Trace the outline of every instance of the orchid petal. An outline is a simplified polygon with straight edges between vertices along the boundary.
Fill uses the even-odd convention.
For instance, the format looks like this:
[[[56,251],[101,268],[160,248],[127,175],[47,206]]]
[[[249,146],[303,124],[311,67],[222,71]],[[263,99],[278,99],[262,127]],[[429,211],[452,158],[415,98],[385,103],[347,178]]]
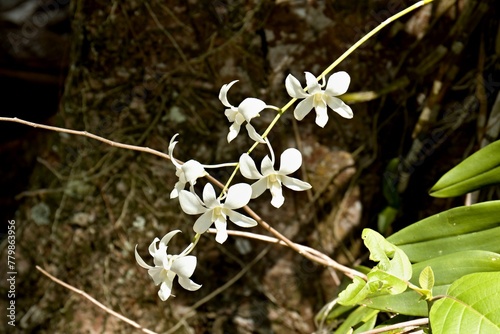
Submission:
[[[175,230],[168,233],[161,239],[160,244],[164,244],[166,246],[169,242],[173,236],[182,231],[178,230]]]
[[[337,98],[333,97],[327,97],[326,101],[328,104],[328,106],[341,116],[345,118],[349,119],[353,118],[353,113],[351,108],[341,100]]]
[[[154,257],[156,252],[157,252],[156,243],[161,240],[160,239],[156,237],[155,237],[152,243],[149,245],[148,250],[150,254],[150,255]]]
[[[229,129],[229,134],[228,132],[227,139],[228,143],[229,143],[236,138],[240,130],[240,126],[238,123],[234,122],[235,123],[232,123]]]
[[[311,188],[311,186],[309,183],[302,181],[298,179],[287,176],[281,176],[281,180],[283,184],[284,185],[288,188],[295,191],[301,191],[306,190]]]
[[[213,208],[220,205],[219,201],[217,199],[215,190],[211,183],[207,183],[204,188],[203,191],[203,200],[205,204],[208,208]]]
[[[265,102],[255,98],[246,98],[246,99],[242,101],[238,107],[238,110],[243,116],[248,123],[251,119],[257,117],[259,114],[266,106]]]
[[[213,222],[212,219],[212,210],[208,210],[208,211],[201,215],[196,221],[193,227],[193,230],[197,233],[201,234],[206,232],[209,229]]]
[[[326,105],[322,100],[318,105],[315,106],[316,116],[316,117],[315,121],[318,126],[323,127],[325,126],[328,121],[329,118]]]
[[[286,79],[285,81],[285,85],[287,92],[291,97],[296,98],[305,98],[309,96],[309,94],[305,93],[300,83],[293,75],[289,74]]]
[[[265,141],[257,132],[253,126],[249,123],[247,123],[245,127],[246,127],[248,133],[250,138],[255,141],[261,143],[265,143]]]
[[[207,210],[200,202],[199,198],[194,194],[188,191],[184,190],[182,190],[179,194],[179,202],[183,211],[187,214],[196,215],[196,214],[200,214],[206,211]]]
[[[146,263],[138,253],[137,250],[137,246],[136,244],[135,251],[135,258],[138,263],[142,268],[146,269],[150,269],[154,268]]]
[[[278,208],[282,206],[285,200],[284,196],[282,194],[282,190],[281,185],[277,182],[271,186],[270,191],[272,195],[272,198],[271,203],[274,207]]]
[[[170,157],[171,162],[173,163],[175,167],[180,168],[181,166],[173,156],[173,151],[175,147],[175,145],[179,142],[175,141],[175,139],[179,134],[177,133],[171,138],[170,143],[168,149],[168,153]]]
[[[193,274],[196,267],[197,261],[196,257],[194,256],[190,255],[188,256],[180,257],[176,259],[175,260],[172,265],[170,269],[178,275],[180,276],[187,277],[191,277]]]
[[[275,173],[274,166],[274,161],[273,161],[266,155],[263,159],[261,163],[261,171],[264,176],[267,176]]]
[[[245,183],[240,183],[232,186],[228,189],[227,195],[226,199],[224,203],[224,208],[233,209],[237,209],[247,205],[251,198],[252,190],[251,186]]]
[[[327,86],[324,92],[331,96],[337,96],[346,93],[350,83],[350,78],[349,74],[343,71],[341,71],[331,75],[328,80]]]
[[[257,222],[253,219],[249,217],[235,211],[229,210],[228,215],[229,219],[235,224],[241,227],[247,228],[249,227],[253,227],[257,225]]]
[[[240,156],[239,162],[241,175],[242,174],[245,178],[252,179],[259,179],[263,177],[261,173],[258,170],[253,159],[246,153],[245,153]]]
[[[202,177],[206,174],[204,167],[198,161],[194,160],[189,160],[183,164],[181,168],[183,171],[187,181],[191,184],[193,185],[196,183],[196,179]]]
[[[178,281],[181,286],[185,289],[189,291],[195,291],[199,289],[203,285],[200,285],[194,282],[188,278],[179,276]]]
[[[185,183],[179,181],[174,185],[174,189],[171,191],[170,195],[170,199],[173,199],[178,197],[179,196],[179,192],[184,189],[185,185]]]
[[[305,72],[306,82],[309,95],[310,94],[314,94],[321,91],[321,87],[318,82],[315,76],[309,72]]]
[[[297,120],[301,121],[311,110],[313,107],[314,96],[309,96],[299,103],[294,111],[294,116]]]
[[[302,157],[301,152],[294,148],[289,148],[282,153],[280,157],[280,167],[278,173],[282,175],[287,175],[293,173],[299,169],[302,164]]]
[[[148,273],[152,279],[155,285],[158,285],[165,281],[167,278],[166,272],[163,268],[163,267],[156,266],[148,270]]]
[[[267,188],[267,178],[264,177],[253,184],[251,185],[252,189],[252,199],[256,198],[262,194]]]
[[[172,281],[165,281],[161,284],[159,292],[158,293],[159,298],[163,301],[165,301],[170,297],[172,288]]]
[[[215,226],[217,231],[215,240],[219,243],[221,244],[223,243],[227,240],[228,236],[227,229],[226,230],[227,224],[226,222],[215,222]]]
[[[231,104],[228,102],[227,98],[227,94],[228,90],[239,80],[234,80],[228,84],[224,84],[221,89],[219,95],[219,99],[222,103],[223,105],[227,107],[231,107]]]
[[[227,118],[229,122],[234,122],[236,117],[238,115],[238,111],[237,108],[228,108],[230,109],[226,109],[224,113]]]

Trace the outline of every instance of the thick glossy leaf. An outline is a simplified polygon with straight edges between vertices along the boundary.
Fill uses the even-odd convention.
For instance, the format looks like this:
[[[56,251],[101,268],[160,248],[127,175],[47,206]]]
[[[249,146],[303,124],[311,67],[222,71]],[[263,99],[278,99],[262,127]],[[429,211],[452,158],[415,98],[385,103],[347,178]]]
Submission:
[[[476,249],[496,252],[500,252],[500,206],[500,201],[490,201],[469,206],[454,208],[419,221],[388,237],[387,241],[401,248],[412,262],[418,262],[459,251]]]
[[[452,197],[462,195],[488,185],[500,183],[500,141],[497,141],[483,148],[466,159],[443,176],[434,186],[430,191],[430,195],[436,197]]]
[[[412,267],[414,273],[411,282],[418,285],[419,276],[423,269],[429,266],[433,269],[434,275],[434,286],[431,293],[435,296],[445,294],[449,286],[455,281],[468,274],[479,272],[491,272],[500,271],[500,254],[483,251],[466,251],[436,258],[415,264]],[[371,308],[408,315],[417,316],[428,316],[428,310],[427,304],[417,292],[409,290],[401,294],[379,296],[366,299],[363,303]]]
[[[418,274],[427,266],[431,267],[434,273],[434,285],[448,285],[460,278],[466,275],[477,272],[483,272],[500,271],[500,254],[487,251],[478,251],[465,251],[434,258],[429,260],[417,263],[412,266],[414,274],[410,281],[415,284],[418,284]]]
[[[412,290],[408,290],[398,295],[386,295],[370,298],[364,301],[365,306],[383,311],[414,316],[419,316],[424,317],[428,316],[428,309],[427,302],[421,298],[423,296]],[[435,286],[432,291],[433,295],[445,294],[449,286],[450,285],[444,285],[442,286]]]
[[[369,317],[368,319],[363,319],[364,322],[352,332],[354,333],[352,334],[363,333],[370,330],[374,328],[376,324],[379,311],[377,310],[370,309],[369,308],[370,312],[369,314],[373,314],[370,319]]]
[[[370,328],[366,328],[366,330],[372,329],[374,327],[376,318],[379,312],[380,311],[372,309],[362,306],[360,306],[352,312],[349,315],[342,324],[342,325],[337,328],[334,333],[341,334],[348,333],[351,328],[357,327],[361,324],[367,323]]]
[[[434,334],[448,333],[466,334],[495,333],[500,333],[500,272],[493,272],[489,273],[476,273],[465,276],[453,283],[449,288],[446,297],[435,302],[430,311],[430,322],[432,330]]]
[[[500,227],[486,230],[479,232],[469,233],[462,235],[453,236],[436,240],[432,240],[419,243],[399,246],[403,251],[409,254],[413,262],[418,262],[434,258],[436,256],[445,255],[467,250],[483,250],[495,252],[500,252]]]

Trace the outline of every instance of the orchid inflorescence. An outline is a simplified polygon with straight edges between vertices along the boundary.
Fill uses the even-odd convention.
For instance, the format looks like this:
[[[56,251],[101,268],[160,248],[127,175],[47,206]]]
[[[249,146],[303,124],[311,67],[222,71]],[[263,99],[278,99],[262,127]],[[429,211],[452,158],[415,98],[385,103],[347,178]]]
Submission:
[[[149,265],[139,256],[136,246],[135,257],[140,266],[146,269],[156,285],[160,285],[159,296],[163,302],[171,296],[173,279],[177,276],[180,285],[191,292],[202,287],[190,280],[197,263],[196,257],[190,254],[195,247],[201,235],[214,225],[216,230],[215,240],[219,243],[224,243],[228,237],[227,228],[227,220],[241,227],[249,228],[257,225],[257,221],[237,211],[269,189],[272,197],[271,204],[277,208],[281,207],[286,199],[283,195],[282,185],[292,190],[299,191],[310,189],[311,184],[290,176],[302,166],[302,155],[296,148],[288,148],[280,155],[280,169],[275,170],[275,155],[267,135],[276,122],[271,123],[264,135],[260,135],[251,124],[252,119],[259,116],[263,110],[270,109],[278,112],[277,119],[287,110],[268,105],[258,98],[246,98],[236,107],[230,104],[227,97],[228,91],[238,80],[222,85],[218,98],[226,108],[225,115],[231,123],[227,137],[228,143],[235,139],[244,123],[249,137],[258,144],[266,144],[270,153],[264,157],[259,171],[250,155],[253,148],[241,155],[238,163],[229,163],[217,165],[204,165],[195,160],[189,160],[184,163],[176,160],[173,155],[178,133],[172,137],[168,150],[171,160],[175,167],[178,180],[170,194],[170,198],[178,198],[182,211],[189,215],[199,215],[193,226],[195,235],[191,244],[178,255],[167,254],[167,245],[171,238],[180,231],[176,230],[168,233],[161,239],[155,238],[149,247],[149,252],[154,260],[154,266]],[[307,88],[303,89],[298,79],[289,74],[284,83],[289,95],[296,100],[301,99],[294,112],[295,118],[300,121],[314,108],[316,113],[316,124],[321,127],[325,126],[328,120],[327,106],[344,118],[353,118],[352,109],[336,96],[344,94],[349,86],[350,78],[346,72],[338,72],[331,75],[326,84],[324,76],[321,84],[310,72],[305,72]],[[232,177],[218,195],[211,183],[205,184],[200,198],[195,188],[197,180],[208,175],[205,169],[230,166],[239,169],[244,178],[256,180],[252,185],[245,183],[230,185]]]

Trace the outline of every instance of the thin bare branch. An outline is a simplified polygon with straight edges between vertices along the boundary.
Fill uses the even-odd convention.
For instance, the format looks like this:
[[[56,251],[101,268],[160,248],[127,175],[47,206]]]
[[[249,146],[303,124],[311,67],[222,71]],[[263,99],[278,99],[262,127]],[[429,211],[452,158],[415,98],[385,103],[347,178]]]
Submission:
[[[412,321],[403,322],[392,325],[374,329],[360,333],[361,334],[375,334],[387,332],[393,330],[399,329],[410,330],[414,329],[420,326],[426,325],[430,322],[428,318],[419,318],[421,319],[410,320]]]
[[[147,147],[125,144],[113,141],[97,135],[84,131],[73,130],[59,127],[45,125],[24,120],[20,119],[16,117],[0,117],[0,121],[14,122],[30,126],[35,128],[39,128],[52,131],[82,136],[90,138],[104,143],[114,147],[122,148],[131,150],[136,151],[144,152],[158,156],[165,159],[170,160],[170,156],[164,153]]]
[[[355,276],[361,277],[366,279],[365,275],[351,268],[344,266],[333,260],[324,254],[320,252],[313,248],[292,242],[287,239],[293,246],[295,248],[299,250],[298,253],[309,259],[308,255],[315,256],[313,261],[338,270],[342,272],[351,278]],[[289,247],[291,246],[286,242],[280,239],[262,235],[244,231],[226,230],[229,235],[237,236],[254,239],[271,243],[274,243]],[[216,233],[218,230],[211,228],[207,231],[211,233]],[[319,258],[321,262],[318,261]]]
[[[122,315],[112,310],[101,303],[89,295],[85,292],[74,287],[69,284],[64,282],[53,276],[39,266],[36,266],[36,269],[56,283],[82,296],[106,312],[119,319],[140,330],[145,333],[152,334],[158,334],[155,332],[150,330],[143,327],[137,323]]]
[[[242,208],[263,227],[290,248],[312,261],[322,265],[336,269],[351,277],[358,276],[366,279],[365,275],[355,270],[340,264],[321,252],[295,243],[273,228],[248,206]],[[148,153],[170,160],[170,156],[162,152],[147,147],[125,144],[113,141],[97,135],[87,132],[40,124],[24,120],[14,117],[0,117],[0,121],[14,122],[37,128],[58,132],[65,133],[87,137],[104,143],[111,146],[136,151]],[[210,175],[206,175],[207,179],[214,184],[223,189],[224,185],[219,181]],[[181,164],[184,162],[176,160]]]

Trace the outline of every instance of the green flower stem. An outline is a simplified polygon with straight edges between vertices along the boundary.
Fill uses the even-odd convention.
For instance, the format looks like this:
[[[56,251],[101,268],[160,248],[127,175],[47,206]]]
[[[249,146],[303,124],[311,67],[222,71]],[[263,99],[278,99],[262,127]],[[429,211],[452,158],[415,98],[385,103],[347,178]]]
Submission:
[[[341,62],[346,58],[354,51],[377,33],[386,26],[391,23],[403,16],[418,8],[427,4],[433,2],[433,0],[421,0],[409,7],[395,14],[387,19],[381,23],[353,45],[346,51],[341,56],[319,75],[317,79],[318,81],[323,78]]]
[[[199,240],[200,240],[201,234],[197,233],[196,233],[191,243],[186,247],[187,248],[178,255],[183,256],[185,256],[191,253],[191,252],[196,246]]]
[[[317,77],[318,81],[325,78],[327,74],[331,72],[334,68],[349,56],[353,52],[382,29],[389,24],[420,7],[432,2],[434,0],[421,0],[409,7],[397,13],[385,20],[359,40],[346,51]],[[285,106],[280,109],[275,117],[264,132],[262,136],[265,139],[283,114],[297,101],[297,98],[292,98]],[[225,193],[239,169],[239,163],[238,163],[230,177],[224,186],[219,197],[221,197]],[[249,154],[261,143],[255,142],[247,152]]]

